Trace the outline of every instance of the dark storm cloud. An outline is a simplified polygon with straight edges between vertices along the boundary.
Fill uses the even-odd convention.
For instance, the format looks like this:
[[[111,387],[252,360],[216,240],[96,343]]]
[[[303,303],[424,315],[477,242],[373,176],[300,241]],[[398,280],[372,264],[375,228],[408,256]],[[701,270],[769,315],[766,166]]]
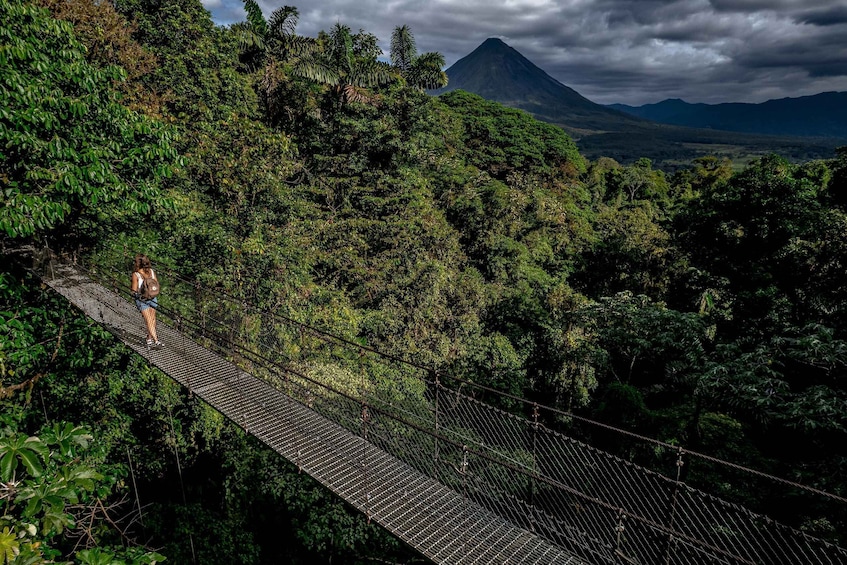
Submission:
[[[847,5],[843,6],[839,6],[806,11],[799,14],[798,19],[799,22],[819,26],[832,26],[847,23]]]
[[[782,13],[802,10],[812,7],[831,7],[837,5],[838,1],[824,0],[709,0],[709,4],[718,12],[751,13],[769,11],[782,12]]]
[[[813,78],[847,76],[847,43],[842,32],[834,32],[813,38],[799,38],[790,44],[781,43],[776,40],[770,44],[764,43],[762,49],[753,51],[747,50],[739,52],[736,57],[738,64],[752,69],[757,68],[769,68],[773,69],[792,68],[804,69]]]
[[[441,51],[449,65],[472,51],[489,36],[501,38],[555,78],[596,102],[640,104],[677,96],[690,102],[761,101],[771,98],[807,95],[829,90],[847,91],[847,8],[842,0],[329,0],[305,2],[260,0],[265,16],[286,3],[295,4],[301,13],[297,33],[313,36],[339,22],[375,34],[387,55],[391,33],[397,25],[410,25],[420,51]],[[211,0],[204,2],[219,25],[245,19],[242,0]]]

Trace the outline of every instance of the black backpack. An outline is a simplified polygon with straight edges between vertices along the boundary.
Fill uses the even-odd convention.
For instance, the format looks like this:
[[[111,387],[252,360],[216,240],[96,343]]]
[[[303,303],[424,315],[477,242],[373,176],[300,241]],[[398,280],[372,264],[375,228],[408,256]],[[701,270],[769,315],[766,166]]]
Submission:
[[[140,297],[145,300],[150,300],[154,298],[159,294],[160,290],[159,281],[152,277],[145,277],[143,273],[139,272],[142,277],[142,284],[139,289]]]

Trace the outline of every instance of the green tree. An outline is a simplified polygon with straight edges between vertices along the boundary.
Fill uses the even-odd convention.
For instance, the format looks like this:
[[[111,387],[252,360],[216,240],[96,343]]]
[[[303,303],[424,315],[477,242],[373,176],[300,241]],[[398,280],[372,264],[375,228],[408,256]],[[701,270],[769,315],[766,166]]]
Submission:
[[[0,498],[0,555],[5,563],[49,564],[64,557],[73,558],[73,563],[83,565],[149,565],[164,561],[165,557],[137,546],[120,548],[98,547],[117,517],[112,515],[116,510],[108,499],[121,475],[120,469],[102,465],[103,461],[92,448],[93,437],[85,428],[65,423],[58,423],[42,428],[36,436],[19,432],[17,422],[5,415],[0,430],[0,478],[4,485]],[[81,537],[76,545],[69,541],[75,537]]]
[[[409,27],[405,25],[396,27],[392,33],[390,53],[391,62],[409,86],[420,89],[434,89],[441,88],[447,85],[448,77],[442,69],[445,63],[443,55],[436,52],[430,52],[418,55],[414,37]]]
[[[265,118],[267,122],[292,134],[308,139],[310,132],[316,129],[320,114],[317,99],[320,89],[313,79],[321,79],[331,75],[320,55],[320,44],[313,38],[300,36],[295,33],[299,17],[297,7],[283,6],[272,13],[268,21],[264,21],[260,11],[252,11],[247,21],[234,24],[231,29],[239,36],[240,59],[247,70],[251,72],[256,71],[255,87],[265,109]]]
[[[113,65],[119,66],[125,70],[127,76],[125,81],[119,81],[114,85],[123,95],[122,103],[131,109],[139,111],[153,117],[161,116],[162,97],[144,86],[143,80],[151,74],[156,66],[155,57],[131,37],[137,28],[128,22],[125,17],[118,13],[112,3],[89,0],[79,0],[70,2],[65,0],[37,0],[36,4],[48,8],[56,19],[71,21],[74,27],[74,35],[86,48],[86,58],[93,66],[101,68]]]
[[[692,167],[679,170],[673,175],[672,182],[673,190],[676,196],[685,199],[696,197],[709,190],[714,190],[717,185],[727,182],[732,176],[732,162],[728,157],[720,158],[713,156],[705,156],[694,159]]]
[[[266,76],[275,69],[278,64],[287,64],[300,65],[299,75],[306,76],[312,73],[304,67],[315,61],[308,56],[317,52],[317,43],[313,40],[295,35],[296,28],[299,18],[299,12],[296,7],[286,5],[273,11],[269,20],[265,19],[258,4],[252,0],[244,0],[248,21],[235,23],[230,29],[238,35],[241,60],[250,72],[263,67]]]
[[[367,88],[385,84],[393,80],[393,73],[389,65],[376,59],[382,52],[377,46],[375,37],[363,31],[353,35],[348,26],[336,23],[321,41],[324,45],[322,59],[325,63],[325,74],[311,77],[331,86],[337,100],[342,103],[367,101],[373,98]]]
[[[164,113],[180,125],[191,124],[198,125],[224,119],[234,112],[252,117],[258,117],[257,97],[249,82],[239,72],[239,36],[230,29],[215,26],[208,12],[198,0],[117,0],[114,4],[119,11],[137,26],[134,38],[157,57],[157,65],[153,73],[144,77],[145,87],[165,97]]]
[[[467,149],[462,153],[466,161],[502,181],[512,172],[527,172],[575,177],[580,172],[584,171],[586,163],[572,140],[561,128],[535,120],[528,113],[485,100],[478,96],[458,89],[442,95],[437,98],[454,111],[462,126],[461,139]]]
[[[704,322],[697,314],[675,311],[642,295],[634,295],[630,292],[622,292],[613,296],[601,298],[574,311],[567,317],[590,333],[597,336],[597,344],[607,352],[607,363],[603,368],[601,382],[617,381],[641,387],[687,381],[691,391],[691,377],[697,374],[704,360],[709,339],[705,330]]]
[[[835,158],[828,163],[831,170],[831,178],[827,188],[826,194],[827,202],[838,207],[843,211],[847,211],[847,146],[836,147]]]
[[[612,295],[619,292],[629,291],[650,296],[656,299],[665,299],[674,283],[686,266],[684,256],[676,247],[661,208],[648,201],[637,203],[599,203],[593,216],[594,238],[591,245],[582,255],[578,270],[571,282],[581,291],[595,298]]]
[[[259,6],[254,0],[244,0],[244,4],[247,15],[247,27],[243,36],[242,43],[262,49],[264,49],[269,28],[268,24],[265,19]]]
[[[0,99],[4,100],[0,120],[0,183],[5,203],[0,209],[0,228],[11,238],[47,232],[69,219],[76,230],[99,232],[107,224],[149,212],[151,207],[162,202],[158,190],[159,181],[170,174],[177,157],[171,129],[131,111],[121,105],[113,83],[124,79],[124,73],[119,67],[95,68],[86,61],[84,47],[76,40],[70,22],[52,19],[48,11],[18,0],[0,3],[0,62]]]
[[[800,266],[804,262],[822,263],[822,257],[813,258],[812,250],[824,247],[831,251],[838,249],[837,239],[829,244],[820,239],[824,231],[829,231],[839,220],[823,207],[827,195],[822,184],[821,172],[792,164],[776,156],[768,156],[757,161],[725,183],[716,183],[682,210],[676,218],[679,233],[678,242],[691,255],[691,264],[717,278],[727,279],[729,292],[734,298],[733,316],[737,323],[723,325],[724,329],[750,337],[758,335],[765,337],[793,325],[802,326],[811,321],[803,318],[806,277],[802,273],[810,274],[810,264]],[[802,269],[796,272],[787,268],[788,264]]]
[[[696,238],[697,243],[709,242],[708,246],[698,244],[697,251],[705,255],[713,254],[718,263],[724,263],[728,268],[732,265],[757,264],[761,259],[770,256],[793,236],[803,233],[812,225],[820,208],[819,193],[823,188],[805,175],[803,170],[772,154],[755,162],[728,182],[716,184],[693,203],[689,213],[680,216],[680,224],[686,224],[687,232]]]
[[[738,344],[726,345],[720,348],[699,382],[700,392],[712,401],[715,408],[743,414],[748,421],[754,421],[765,426],[773,424],[797,429],[810,437],[816,434],[837,433],[841,435],[847,433],[847,389],[842,380],[847,371],[847,342],[839,338],[831,328],[814,324],[773,337],[767,342],[750,345]]]
[[[670,205],[670,186],[662,170],[653,170],[651,161],[646,158],[641,158],[631,165],[623,167],[613,167],[607,170],[604,194],[604,198],[607,203],[614,203],[618,206],[634,206],[641,202],[649,201],[658,206],[663,207]]]

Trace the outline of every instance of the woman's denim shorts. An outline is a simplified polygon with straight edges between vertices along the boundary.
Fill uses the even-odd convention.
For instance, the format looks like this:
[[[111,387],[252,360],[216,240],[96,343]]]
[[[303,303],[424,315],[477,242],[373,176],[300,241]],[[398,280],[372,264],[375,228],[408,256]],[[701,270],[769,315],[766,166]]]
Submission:
[[[158,304],[157,297],[147,300],[139,299],[135,299],[135,304],[139,311],[142,312],[149,308],[158,309]]]

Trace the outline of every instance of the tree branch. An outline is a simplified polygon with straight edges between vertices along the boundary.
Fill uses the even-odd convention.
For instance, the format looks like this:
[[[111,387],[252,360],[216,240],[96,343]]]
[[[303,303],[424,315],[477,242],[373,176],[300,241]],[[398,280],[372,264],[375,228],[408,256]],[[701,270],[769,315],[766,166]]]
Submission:
[[[20,383],[8,386],[0,387],[0,399],[4,399],[12,397],[17,392],[27,388],[31,391],[33,387],[46,373],[40,372],[30,378]],[[64,319],[59,323],[59,331],[56,340],[56,344],[49,361],[48,365],[53,363],[57,357],[60,348],[63,335],[64,325]]]

